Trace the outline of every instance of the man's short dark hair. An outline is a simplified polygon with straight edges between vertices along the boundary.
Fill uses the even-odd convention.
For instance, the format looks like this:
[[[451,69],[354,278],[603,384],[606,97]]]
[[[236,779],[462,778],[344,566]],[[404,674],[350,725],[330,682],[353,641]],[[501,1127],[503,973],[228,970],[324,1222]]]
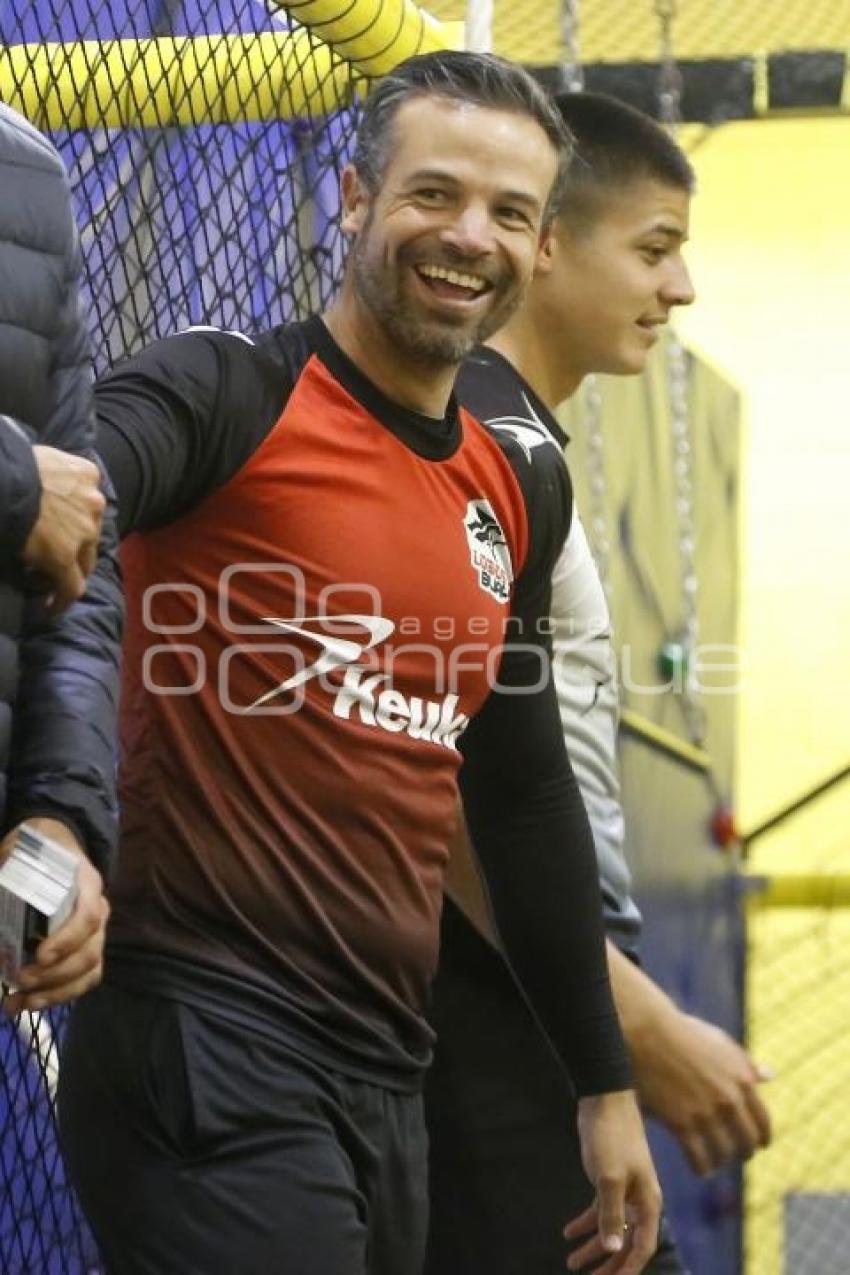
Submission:
[[[575,148],[560,209],[561,217],[571,225],[585,229],[597,219],[611,195],[637,181],[651,180],[692,194],[695,183],[695,174],[685,154],[663,127],[646,114],[610,96],[582,91],[558,93],[555,100],[563,121],[573,135]]]
[[[352,161],[367,189],[373,194],[378,188],[392,154],[392,126],[398,110],[405,101],[418,97],[432,96],[527,115],[538,123],[552,144],[558,159],[557,173],[544,214],[544,224],[554,216],[560,203],[572,151],[569,132],[549,94],[522,68],[494,55],[454,51],[440,51],[408,59],[379,81],[366,100]]]

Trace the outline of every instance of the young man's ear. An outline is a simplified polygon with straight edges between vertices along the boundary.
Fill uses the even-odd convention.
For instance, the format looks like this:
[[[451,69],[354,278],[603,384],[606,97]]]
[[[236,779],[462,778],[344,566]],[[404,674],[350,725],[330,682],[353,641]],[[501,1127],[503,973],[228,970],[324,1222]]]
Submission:
[[[355,167],[348,163],[343,170],[341,182],[341,211],[340,226],[343,233],[352,237],[360,233],[367,219],[370,202],[368,193]]]

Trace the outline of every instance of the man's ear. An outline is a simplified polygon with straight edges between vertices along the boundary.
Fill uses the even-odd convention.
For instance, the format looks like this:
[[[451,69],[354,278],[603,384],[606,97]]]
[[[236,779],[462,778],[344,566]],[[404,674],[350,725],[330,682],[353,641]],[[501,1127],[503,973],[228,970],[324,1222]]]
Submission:
[[[353,237],[360,233],[367,219],[370,203],[370,198],[365,186],[356,169],[352,164],[347,164],[343,171],[341,181],[341,210],[340,226],[343,233]]]
[[[537,255],[533,272],[533,277],[538,278],[549,274],[552,270],[557,246],[554,222],[550,222],[548,226],[544,228],[541,234]]]

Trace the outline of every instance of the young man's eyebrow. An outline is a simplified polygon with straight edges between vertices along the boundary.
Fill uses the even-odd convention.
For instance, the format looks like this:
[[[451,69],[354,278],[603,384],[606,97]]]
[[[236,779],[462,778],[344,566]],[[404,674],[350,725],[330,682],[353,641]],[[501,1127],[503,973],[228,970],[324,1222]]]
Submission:
[[[644,235],[659,234],[673,241],[681,243],[686,241],[688,237],[684,230],[680,227],[661,221],[650,224],[642,233]]]

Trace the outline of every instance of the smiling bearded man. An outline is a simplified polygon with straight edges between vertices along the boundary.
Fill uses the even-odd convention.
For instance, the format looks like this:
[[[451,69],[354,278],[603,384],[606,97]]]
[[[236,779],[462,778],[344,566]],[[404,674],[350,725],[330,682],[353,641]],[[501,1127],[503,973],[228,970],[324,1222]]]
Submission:
[[[425,365],[454,365],[506,323],[521,301],[521,279],[527,266],[529,248],[536,250],[535,223],[538,212],[525,190],[505,190],[494,220],[487,206],[493,173],[470,192],[467,132],[479,124],[468,107],[461,112],[453,102],[434,100],[409,103],[399,109],[395,130],[408,140],[397,152],[385,186],[377,193],[349,255],[352,283],[359,298],[393,340],[396,350]],[[488,136],[481,146],[505,169],[506,147],[522,145],[526,182],[537,165],[550,166],[540,137],[527,129],[525,122],[507,117],[497,122],[487,121]],[[423,137],[440,136],[440,165],[432,169],[420,165],[426,151]],[[343,192],[356,199],[355,183],[363,183],[371,194],[370,176],[353,170]],[[416,129],[405,129],[405,119],[416,111]],[[449,230],[445,225],[447,213],[460,209]],[[394,239],[388,240],[382,216],[391,224]],[[399,240],[400,224],[413,238]]]
[[[507,315],[531,277],[563,184],[570,142],[554,106],[523,71],[492,57],[444,52],[408,62],[371,92],[343,190],[342,229],[355,240],[354,263],[330,312],[251,338],[204,329],[165,339],[115,371],[98,387],[99,448],[119,492],[129,608],[121,778],[122,830],[104,989],[78,1006],[66,1040],[60,1108],[67,1162],[111,1273],[140,1275],[419,1275],[425,1241],[427,1173],[421,1087],[433,1040],[425,1015],[436,958],[443,873],[456,816],[459,775],[512,962],[577,1083],[584,1146],[599,1183],[601,1242],[619,1251],[627,1206],[638,1225],[625,1270],[636,1275],[653,1244],[660,1199],[630,1084],[629,1066],[608,985],[591,837],[562,743],[546,650],[521,644],[546,612],[556,538],[535,517],[496,442],[451,396],[459,356]],[[411,617],[434,642],[397,643]],[[447,615],[453,633],[476,633],[472,647],[437,635]]]

